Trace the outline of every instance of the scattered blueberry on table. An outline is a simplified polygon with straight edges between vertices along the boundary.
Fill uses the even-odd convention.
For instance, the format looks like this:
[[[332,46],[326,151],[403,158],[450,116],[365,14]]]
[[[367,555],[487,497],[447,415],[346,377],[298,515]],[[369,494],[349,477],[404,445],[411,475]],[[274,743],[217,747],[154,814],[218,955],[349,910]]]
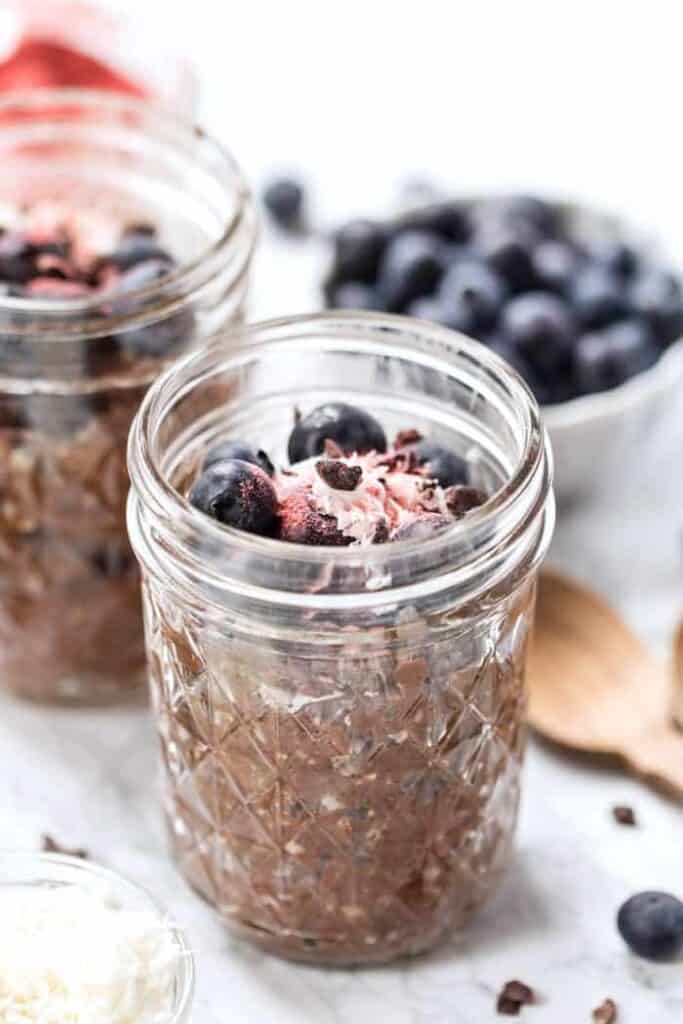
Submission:
[[[625,942],[636,955],[649,960],[658,961],[669,961],[678,957],[683,951],[683,902],[672,895],[656,891],[649,891],[634,895],[623,904],[618,913],[617,920],[618,929]]]
[[[272,181],[265,187],[262,197],[263,203],[269,215],[273,221],[281,230],[295,233],[301,231],[304,225],[304,209],[305,193],[302,184],[294,178],[282,177]]]
[[[680,279],[667,268],[655,265],[624,240],[579,232],[570,214],[560,205],[533,197],[520,196],[469,201],[458,199],[430,203],[388,221],[354,218],[334,232],[332,263],[322,286],[327,308],[378,310],[411,315],[447,326],[482,341],[507,360],[522,374],[542,405],[549,405],[616,387],[652,366],[672,343],[683,335],[683,290]]]

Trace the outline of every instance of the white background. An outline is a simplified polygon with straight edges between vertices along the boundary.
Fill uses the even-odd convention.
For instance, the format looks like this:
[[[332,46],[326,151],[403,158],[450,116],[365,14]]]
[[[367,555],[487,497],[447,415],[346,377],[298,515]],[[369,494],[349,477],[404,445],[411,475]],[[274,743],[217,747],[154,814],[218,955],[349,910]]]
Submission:
[[[401,180],[426,176],[459,191],[518,188],[575,196],[618,211],[661,234],[683,261],[680,4],[656,0],[649,3],[456,0],[309,2],[133,0],[115,5],[148,15],[150,40],[177,37],[195,62],[202,82],[202,119],[231,147],[255,185],[279,169],[300,171],[309,181],[321,222],[390,207]],[[227,942],[206,909],[179,882],[165,855],[153,786],[154,748],[149,722],[137,712],[55,714],[4,702],[0,719],[0,844],[34,847],[45,830],[151,886],[188,927],[200,966],[196,1024],[490,1024],[498,988],[515,975],[540,989],[544,1003],[522,1015],[535,1024],[589,1024],[591,1008],[610,994],[620,1003],[620,1024],[673,1024],[683,1019],[683,967],[652,968],[627,957],[613,926],[615,907],[636,889],[658,886],[682,891],[682,812],[616,772],[532,744],[516,864],[500,894],[475,925],[464,948],[450,947],[415,963],[369,972],[328,972],[294,967]],[[608,594],[643,634],[664,649],[680,604],[678,533],[683,514],[683,445],[674,410],[655,451],[636,451],[625,468],[622,489],[564,516],[553,556]],[[254,314],[261,316],[310,308],[312,261],[307,249],[286,247],[267,234],[257,266]],[[642,825],[632,832],[612,824],[609,809],[615,803],[633,803]]]

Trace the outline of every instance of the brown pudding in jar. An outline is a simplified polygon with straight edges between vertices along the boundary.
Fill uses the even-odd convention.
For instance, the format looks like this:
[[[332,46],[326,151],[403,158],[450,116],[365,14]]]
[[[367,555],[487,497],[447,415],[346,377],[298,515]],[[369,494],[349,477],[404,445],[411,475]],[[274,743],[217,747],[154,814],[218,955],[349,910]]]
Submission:
[[[134,549],[142,565],[150,674],[166,775],[165,809],[175,858],[183,875],[217,910],[230,929],[281,956],[321,963],[376,963],[424,950],[463,924],[491,894],[509,861],[518,805],[523,747],[524,664],[538,565],[547,545],[553,518],[547,454],[533,401],[523,384],[494,356],[458,335],[401,318],[350,314],[259,324],[232,337],[233,358],[217,342],[165,375],[146,400],[131,437],[130,462],[133,484],[129,522]],[[218,407],[207,388],[228,396]]]
[[[0,190],[0,684],[18,695],[46,701],[110,702],[133,692],[144,684],[144,647],[138,569],[126,535],[125,512],[127,492],[126,445],[130,425],[146,390],[161,370],[217,325],[241,316],[254,233],[250,203],[238,172],[227,154],[173,117],[134,102],[105,96],[38,92],[29,98],[3,100]],[[167,206],[184,187],[186,208],[179,211]]]

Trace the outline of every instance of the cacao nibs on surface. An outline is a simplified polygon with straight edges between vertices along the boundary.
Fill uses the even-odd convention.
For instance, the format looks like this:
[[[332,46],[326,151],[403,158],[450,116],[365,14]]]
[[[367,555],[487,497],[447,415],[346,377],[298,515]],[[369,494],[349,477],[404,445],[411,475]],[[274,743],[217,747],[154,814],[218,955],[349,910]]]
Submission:
[[[592,1018],[593,1024],[616,1024],[618,1017],[618,1012],[616,1004],[613,1000],[608,998],[598,1007],[593,1011]]]
[[[402,430],[397,433],[394,444],[394,448],[402,448],[408,445],[415,444],[423,440],[423,435],[416,429],[412,428],[410,429]]]
[[[88,859],[89,855],[85,849],[81,848],[71,848],[65,847],[48,834],[43,834],[41,842],[41,850],[46,853],[52,853],[82,859]]]
[[[626,826],[636,826],[637,824],[635,813],[632,807],[624,805],[618,805],[612,808],[613,817],[618,824]]]
[[[362,478],[362,468],[358,466],[349,466],[338,460],[329,459],[316,462],[316,469],[319,475],[332,489],[343,491],[354,491]]]
[[[525,1005],[534,1005],[536,998],[533,989],[524,983],[518,980],[511,980],[505,984],[498,997],[497,1004],[497,1012],[502,1015],[513,1016],[519,1015],[521,1008]]]
[[[520,981],[507,981],[500,992],[496,1008],[499,1013],[507,1017],[517,1017],[522,1007],[529,1007],[536,1003],[536,995],[532,988]]]

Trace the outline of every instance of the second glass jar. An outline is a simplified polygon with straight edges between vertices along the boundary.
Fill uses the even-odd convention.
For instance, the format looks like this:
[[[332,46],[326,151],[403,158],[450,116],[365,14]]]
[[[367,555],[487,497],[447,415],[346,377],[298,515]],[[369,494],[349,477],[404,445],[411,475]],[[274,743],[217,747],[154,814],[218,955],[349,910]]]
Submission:
[[[122,227],[139,224],[173,255],[173,268],[161,275],[152,270],[122,293],[58,296],[60,240],[44,293],[32,295],[11,282],[23,269],[0,253],[0,274],[11,278],[0,290],[0,684],[22,696],[48,701],[109,702],[137,689],[144,680],[144,653],[138,572],[126,536],[125,505],[128,487],[125,454],[129,426],[149,385],[168,363],[224,323],[242,317],[255,234],[253,205],[242,175],[229,154],[195,127],[140,102],[97,93],[57,91],[9,98],[1,102],[0,177],[1,212],[40,210],[57,223],[61,215],[83,225],[103,216]],[[35,256],[7,231],[0,242],[30,260]]]

